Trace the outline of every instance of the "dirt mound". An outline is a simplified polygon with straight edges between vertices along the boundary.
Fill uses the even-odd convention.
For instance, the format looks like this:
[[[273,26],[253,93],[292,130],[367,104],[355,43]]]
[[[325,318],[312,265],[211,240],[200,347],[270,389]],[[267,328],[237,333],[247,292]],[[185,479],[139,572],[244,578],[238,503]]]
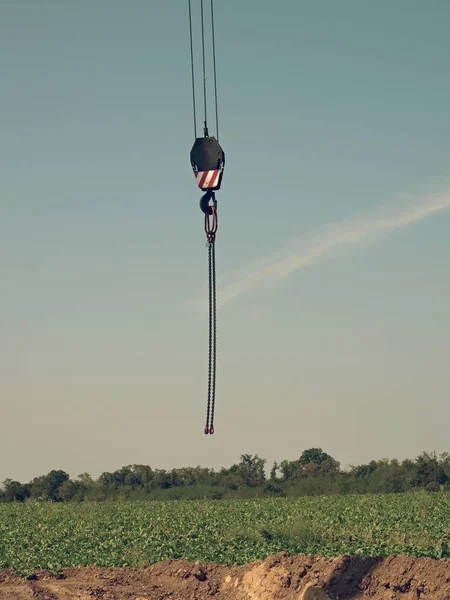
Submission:
[[[180,560],[169,560],[142,569],[89,567],[65,569],[60,579],[42,573],[34,580],[26,580],[15,577],[10,571],[0,571],[0,600],[27,600],[31,599],[48,600],[204,600],[212,598],[234,600],[345,600],[450,600],[450,560],[416,559],[400,556],[385,559],[342,556],[332,559],[313,556],[293,556],[283,553],[249,565],[232,567],[203,563],[191,563]]]

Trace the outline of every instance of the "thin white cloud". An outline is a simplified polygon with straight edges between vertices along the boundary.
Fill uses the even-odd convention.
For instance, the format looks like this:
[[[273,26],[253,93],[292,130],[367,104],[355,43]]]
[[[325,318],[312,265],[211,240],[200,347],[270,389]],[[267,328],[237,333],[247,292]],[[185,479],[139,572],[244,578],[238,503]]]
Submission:
[[[426,218],[444,211],[450,209],[450,190],[442,193],[430,194],[415,201],[408,201],[387,210],[380,209],[370,214],[366,214],[363,218],[346,220],[326,226],[314,235],[298,240],[272,254],[244,267],[231,276],[229,283],[218,291],[218,305],[222,306],[265,283],[277,282],[302,269],[310,266],[327,257],[331,259],[346,250],[351,250],[384,237],[400,229],[405,228]],[[205,310],[205,301],[192,303],[197,308]]]

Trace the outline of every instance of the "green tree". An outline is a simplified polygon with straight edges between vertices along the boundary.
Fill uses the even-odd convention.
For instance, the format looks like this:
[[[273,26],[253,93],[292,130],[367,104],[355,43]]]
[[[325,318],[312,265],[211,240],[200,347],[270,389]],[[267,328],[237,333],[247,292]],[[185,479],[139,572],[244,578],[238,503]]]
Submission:
[[[59,498],[64,502],[68,502],[76,498],[80,488],[79,482],[75,482],[69,479],[68,479],[59,486],[58,490]]]
[[[307,465],[312,463],[320,465],[325,461],[329,459],[333,460],[331,456],[325,452],[320,448],[311,448],[304,451],[300,457],[299,461],[301,465]]]
[[[69,474],[61,470],[52,470],[44,478],[47,497],[52,501],[61,501],[63,500],[60,494],[60,488],[64,482],[69,481]]]
[[[264,469],[266,460],[261,458],[257,455],[253,456],[249,454],[243,454],[237,468],[237,474],[240,484],[246,487],[256,487],[265,483],[265,471]]]
[[[6,479],[3,483],[4,488],[3,493],[4,500],[7,502],[22,502],[26,500],[29,496],[29,492],[27,486],[19,482],[10,479]]]
[[[289,461],[285,459],[279,464],[279,469],[282,475],[282,479],[286,482],[293,480],[297,476],[302,475],[299,461]]]
[[[144,465],[134,464],[132,468],[139,482],[140,486],[144,489],[147,494],[151,492],[151,485],[154,477],[154,473],[150,466]]]
[[[273,464],[273,465],[270,472],[270,480],[275,481],[277,478],[277,472],[279,468],[279,466],[276,461]]]

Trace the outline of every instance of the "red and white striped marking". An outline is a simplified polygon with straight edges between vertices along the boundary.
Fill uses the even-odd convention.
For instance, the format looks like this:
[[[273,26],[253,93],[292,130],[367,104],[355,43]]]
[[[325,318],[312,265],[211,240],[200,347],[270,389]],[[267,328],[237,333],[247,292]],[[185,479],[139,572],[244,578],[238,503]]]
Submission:
[[[219,170],[211,170],[205,171],[200,172],[194,171],[194,172],[198,186],[202,189],[207,188],[215,188],[218,183],[221,171]]]

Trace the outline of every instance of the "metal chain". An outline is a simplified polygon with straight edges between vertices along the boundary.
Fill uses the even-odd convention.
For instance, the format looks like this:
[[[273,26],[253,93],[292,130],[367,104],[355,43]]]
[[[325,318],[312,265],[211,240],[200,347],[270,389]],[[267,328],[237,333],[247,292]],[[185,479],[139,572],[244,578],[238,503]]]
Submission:
[[[208,267],[209,289],[209,340],[208,373],[208,386],[207,409],[205,429],[205,434],[209,433],[210,416],[211,396],[211,385],[212,363],[212,279],[211,275],[212,263],[212,250],[213,244],[208,240]]]
[[[210,429],[209,433],[214,434],[214,422],[215,400],[216,378],[216,284],[215,261],[215,243],[213,242],[211,246],[212,248],[212,268],[211,272],[212,282],[212,316],[213,320],[212,329],[212,379],[211,402]]]
[[[210,215],[205,214],[205,229],[208,245],[209,294],[209,352],[208,375],[208,388],[207,411],[205,430],[205,434],[214,434],[214,428],[215,395],[216,379],[216,284],[215,261],[215,237],[218,223],[215,196],[212,196],[214,206],[211,207],[212,225],[210,222]]]

